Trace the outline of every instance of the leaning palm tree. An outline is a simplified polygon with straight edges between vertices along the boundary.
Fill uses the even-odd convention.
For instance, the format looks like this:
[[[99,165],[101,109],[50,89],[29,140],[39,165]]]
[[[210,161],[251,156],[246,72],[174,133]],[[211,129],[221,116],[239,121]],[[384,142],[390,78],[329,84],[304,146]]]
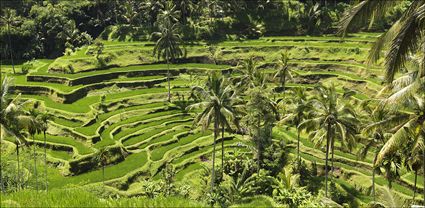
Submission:
[[[167,65],[167,71],[168,93],[168,102],[171,102],[170,75],[170,69],[169,64],[178,58],[184,55],[183,51],[180,47],[180,44],[183,42],[180,36],[178,24],[174,22],[176,13],[175,10],[175,6],[173,7],[168,6],[165,10],[162,10],[162,13],[159,15],[158,26],[160,28],[160,32],[153,32],[152,36],[160,38],[156,42],[153,52],[154,57],[156,55],[158,59],[162,58],[166,61]]]
[[[107,147],[103,147],[97,151],[93,160],[97,165],[101,165],[102,169],[102,182],[105,186],[105,167],[107,164],[109,155],[108,153],[108,149]]]
[[[44,142],[44,152],[45,178],[45,183],[46,193],[48,190],[48,184],[47,165],[47,140],[46,133],[48,129],[48,122],[53,119],[53,117],[52,115],[47,113],[48,112],[43,112],[39,114],[39,119],[41,123],[41,131],[43,132]]]
[[[6,136],[11,136],[15,138],[14,142],[16,146],[17,166],[17,172],[16,176],[17,186],[17,190],[21,189],[20,188],[20,173],[20,154],[19,149],[22,144],[26,142],[24,135],[22,131],[24,128],[21,117],[24,113],[23,106],[26,103],[20,103],[18,102],[20,95],[13,98],[9,97],[9,88],[12,83],[12,79],[6,77],[2,80],[0,96],[0,104],[1,110],[0,114],[1,140]],[[1,169],[0,172],[1,175]]]
[[[325,163],[325,195],[328,196],[328,171],[329,151],[331,151],[333,162],[334,143],[336,139],[340,139],[342,147],[351,150],[355,143],[355,135],[357,131],[357,125],[358,121],[355,113],[353,109],[344,99],[346,99],[349,93],[341,97],[337,94],[334,86],[329,87],[319,86],[315,89],[318,95],[312,101],[312,110],[309,116],[310,118],[302,122],[299,126],[299,128],[304,129],[308,132],[317,145],[320,146],[325,143],[326,152]]]
[[[290,101],[293,105],[292,109],[288,112],[286,114],[280,122],[283,123],[290,123],[294,124],[297,129],[297,157],[298,163],[299,165],[301,161],[300,152],[300,138],[301,128],[299,128],[299,126],[307,117],[307,112],[309,112],[310,111],[312,107],[311,103],[308,99],[304,88],[293,88],[294,95],[289,97],[291,99]]]
[[[235,105],[237,98],[235,92],[227,79],[215,72],[213,72],[208,78],[204,87],[196,86],[192,88],[192,92],[199,102],[191,105],[186,109],[191,110],[197,108],[201,108],[202,112],[197,115],[194,121],[194,125],[201,126],[204,131],[213,123],[214,127],[214,136],[212,164],[211,192],[214,188],[215,170],[215,163],[216,141],[219,134],[219,129],[221,124],[222,136],[222,167],[224,162],[224,134],[225,128],[231,128],[231,122],[235,122],[238,111]]]
[[[411,54],[416,54],[420,49],[421,43],[425,42],[425,20],[424,16],[425,12],[425,1],[421,0],[413,0],[407,9],[396,23],[386,32],[380,36],[373,46],[368,59],[369,64],[376,62],[377,60],[381,58],[381,52],[385,49],[389,49],[385,57],[385,71],[386,69],[385,79],[388,83],[392,82],[396,73],[401,71],[404,68],[406,61]],[[366,23],[371,20],[370,25],[372,25],[373,21],[383,16],[383,14],[398,4],[403,3],[403,1],[368,0],[367,0],[363,0],[351,9],[347,11],[346,15],[341,20],[339,34],[346,35],[349,30],[353,30]]]
[[[292,79],[293,79],[293,74],[292,76],[293,71],[289,69],[288,64],[288,53],[283,51],[277,65],[277,70],[274,76],[275,79],[279,77],[279,81],[281,85],[282,91],[284,94],[285,90],[285,86],[287,78]]]
[[[361,117],[365,124],[362,128],[363,142],[364,145],[359,149],[358,155],[360,159],[366,159],[367,154],[370,150],[374,150],[374,155],[372,173],[372,193],[374,201],[376,201],[375,176],[378,167],[376,164],[377,157],[380,150],[384,145],[390,135],[389,133],[392,127],[399,124],[399,121],[403,119],[406,115],[394,113],[389,112],[384,106],[379,106],[375,108],[372,108],[370,102],[372,101],[365,101],[360,105],[361,107],[360,112],[362,112]]]
[[[14,74],[16,73],[15,69],[14,64],[13,52],[11,44],[10,30],[15,24],[19,23],[19,19],[17,15],[16,16],[16,11],[8,8],[4,10],[4,15],[1,16],[0,21],[1,24],[6,26],[8,38],[8,46],[11,60],[13,72]]]
[[[402,106],[406,109],[401,112],[405,115],[401,121],[400,119],[400,124],[394,127],[393,130],[394,133],[387,141],[380,151],[377,157],[376,164],[383,163],[384,159],[390,156],[403,148],[408,148],[412,149],[414,147],[405,147],[412,143],[411,141],[417,137],[425,139],[425,93],[422,91],[415,94],[411,96],[404,102],[393,102],[393,100],[388,101],[391,105],[393,111]],[[423,165],[424,173],[425,171],[425,165]],[[414,132],[413,137],[411,132]],[[423,161],[425,164],[425,157]],[[424,196],[425,198],[425,191]],[[425,176],[424,179],[425,182]]]

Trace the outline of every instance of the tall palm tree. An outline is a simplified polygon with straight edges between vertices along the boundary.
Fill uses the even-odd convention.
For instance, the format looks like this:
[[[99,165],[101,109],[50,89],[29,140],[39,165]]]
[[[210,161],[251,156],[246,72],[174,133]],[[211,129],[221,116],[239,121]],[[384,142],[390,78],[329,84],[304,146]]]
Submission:
[[[154,32],[152,35],[160,38],[156,42],[153,52],[154,56],[156,55],[158,59],[162,58],[166,61],[167,65],[167,71],[168,93],[168,102],[171,102],[170,75],[170,69],[169,64],[178,58],[184,55],[183,51],[180,47],[180,44],[183,42],[180,36],[179,31],[178,24],[174,23],[175,19],[176,12],[175,10],[175,6],[167,6],[165,10],[163,10],[159,16],[158,25],[160,29],[160,32]]]
[[[41,123],[39,120],[39,112],[35,109],[33,108],[28,111],[29,115],[25,116],[24,117],[26,125],[26,127],[30,136],[32,137],[33,143],[33,153],[34,165],[34,169],[35,183],[36,189],[38,192],[38,179],[37,166],[36,143],[35,139],[35,135],[40,133],[41,131]]]
[[[202,126],[202,130],[206,130],[213,122],[214,134],[213,153],[211,187],[212,192],[214,188],[215,172],[215,163],[216,141],[219,134],[219,129],[221,124],[222,136],[222,169],[223,171],[224,155],[224,134],[225,128],[231,128],[231,123],[236,121],[236,117],[238,112],[236,104],[238,99],[237,99],[235,91],[229,83],[227,79],[215,72],[213,72],[208,78],[204,87],[196,86],[191,89],[199,102],[188,106],[188,110],[199,108],[203,109],[202,112],[197,115],[194,121],[194,125],[198,126]]]
[[[285,112],[286,114],[280,122],[282,123],[286,123],[290,122],[296,126],[297,130],[297,155],[298,163],[299,165],[301,161],[300,152],[300,138],[301,128],[299,128],[299,126],[307,117],[307,112],[311,111],[312,106],[305,93],[305,88],[293,88],[294,95],[289,97],[290,98],[293,105],[293,107],[289,112]]]
[[[386,100],[391,104],[391,106],[395,109],[402,107],[406,110],[401,111],[405,116],[400,120],[400,124],[394,127],[394,133],[388,140],[382,148],[378,154],[376,164],[380,164],[386,158],[398,151],[404,147],[409,146],[409,144],[413,144],[411,141],[417,137],[425,139],[425,92],[419,92],[407,98],[406,102],[401,102],[397,99],[392,100],[392,96]],[[412,149],[411,145],[408,149]],[[414,132],[413,137],[411,132]],[[425,159],[423,162],[425,163]],[[425,191],[424,196],[425,198]]]
[[[292,79],[293,79],[293,74],[292,76],[293,71],[289,69],[288,64],[288,58],[289,60],[288,53],[283,51],[277,65],[277,70],[274,76],[275,80],[278,76],[279,77],[279,81],[281,85],[282,91],[283,92],[285,92],[285,86],[287,78]]]
[[[248,101],[246,104],[246,115],[244,119],[248,129],[248,132],[256,148],[257,172],[259,173],[262,165],[263,157],[263,153],[266,146],[271,144],[272,140],[272,130],[274,126],[276,121],[279,120],[279,114],[276,105],[274,101],[270,99],[271,95],[270,91],[259,87],[256,87],[248,90]]]
[[[105,167],[107,164],[109,155],[108,152],[108,148],[106,147],[104,147],[100,149],[96,152],[94,159],[93,157],[93,161],[97,164],[102,166],[102,182],[105,186]]]
[[[7,136],[11,136],[15,138],[14,142],[16,146],[17,166],[17,172],[16,176],[17,186],[17,190],[21,189],[20,188],[20,164],[19,149],[22,144],[26,142],[24,135],[22,131],[25,128],[22,124],[22,117],[20,116],[24,115],[23,105],[26,103],[20,103],[18,102],[20,95],[13,98],[9,97],[9,88],[12,83],[12,79],[5,77],[2,81],[1,86],[1,90],[0,99],[1,103],[0,107],[1,107],[0,119],[1,135],[0,134],[1,139]]]
[[[304,129],[311,134],[309,135],[319,146],[325,143],[326,152],[325,161],[325,195],[328,196],[328,171],[329,151],[331,151],[333,162],[334,143],[336,139],[340,139],[342,147],[350,150],[355,145],[355,135],[357,131],[357,125],[358,121],[355,113],[353,109],[345,100],[349,94],[349,92],[341,97],[337,94],[334,86],[326,87],[321,85],[316,88],[317,96],[312,101],[313,110],[310,113],[310,118],[302,122],[299,126],[299,128]]]
[[[9,8],[8,8],[3,11],[4,14],[1,16],[0,20],[1,24],[7,25],[6,26],[8,37],[8,46],[11,60],[13,72],[14,74],[16,73],[14,65],[14,60],[13,55],[12,44],[10,34],[10,30],[15,24],[19,23],[19,19],[17,15],[16,16],[16,11]]]
[[[39,114],[39,119],[41,123],[41,131],[43,132],[44,142],[44,152],[45,178],[45,184],[46,192],[48,192],[48,183],[47,164],[47,140],[46,133],[48,129],[48,122],[53,119],[53,117],[52,115],[47,113],[48,112],[43,112]]]
[[[409,58],[410,54],[414,54],[421,50],[420,46],[425,40],[425,26],[425,20],[424,16],[425,12],[425,1],[421,0],[413,0],[407,9],[396,23],[386,32],[382,34],[374,44],[368,58],[370,64],[375,62],[381,57],[381,53],[384,49],[388,49],[385,58],[385,71],[386,69],[385,79],[388,83],[392,82],[396,73],[401,71],[404,67],[407,59]],[[346,15],[341,20],[339,34],[346,35],[349,30],[357,29],[366,23],[371,19],[370,26],[373,24],[373,21],[381,17],[389,10],[404,1],[388,1],[366,0],[362,0],[354,7],[347,11]]]
[[[390,113],[385,107],[381,106],[374,108],[371,107],[370,101],[366,101],[361,104],[361,113],[362,111],[361,117],[365,124],[362,128],[362,135],[366,137],[363,140],[364,146],[359,150],[358,154],[361,159],[366,158],[367,154],[370,150],[374,150],[374,155],[372,173],[372,194],[375,202],[376,200],[375,177],[378,167],[376,163],[377,157],[380,150],[386,142],[390,131],[393,126],[398,124],[399,122],[405,115]]]
[[[424,145],[423,140],[419,137],[415,136],[415,132],[411,132],[410,134],[415,138],[411,141],[411,144],[405,145],[408,147],[403,149],[403,155],[406,155],[405,159],[404,163],[405,163],[408,170],[410,171],[414,171],[414,176],[415,174],[414,181],[414,190],[413,199],[411,200],[415,201],[416,194],[417,190],[417,180],[418,172],[422,166],[423,164],[423,160],[422,162],[424,151]]]

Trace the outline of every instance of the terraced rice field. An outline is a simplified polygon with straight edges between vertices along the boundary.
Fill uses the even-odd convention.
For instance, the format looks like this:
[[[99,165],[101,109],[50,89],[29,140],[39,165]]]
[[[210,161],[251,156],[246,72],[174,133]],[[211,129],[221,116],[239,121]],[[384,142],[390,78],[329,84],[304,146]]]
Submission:
[[[14,75],[15,84],[14,91],[22,94],[21,99],[38,101],[56,118],[51,121],[47,136],[49,161],[57,166],[49,170],[50,187],[60,187],[70,184],[89,184],[101,182],[101,168],[89,162],[97,150],[107,148],[111,155],[109,163],[105,170],[106,185],[119,189],[124,193],[131,193],[129,187],[137,186],[137,181],[150,178],[157,179],[165,163],[173,163],[178,171],[176,178],[180,181],[189,180],[205,165],[210,165],[213,140],[211,131],[203,132],[191,126],[196,112],[187,112],[174,104],[166,102],[166,65],[155,63],[155,59],[150,56],[124,62],[110,63],[116,65],[100,70],[75,69],[75,74],[53,73],[48,70],[52,65],[65,60],[70,63],[77,60],[94,59],[85,53],[86,48],[82,48],[77,53],[54,60],[40,60],[34,69],[27,75]],[[290,55],[290,66],[298,74],[287,86],[310,88],[317,82],[334,83],[340,92],[347,87],[357,92],[355,97],[360,100],[372,98],[381,89],[382,71],[380,66],[369,67],[364,64],[370,44],[374,41],[378,34],[361,33],[343,40],[336,37],[267,37],[252,41],[227,41],[216,45],[222,52],[222,58],[218,60],[216,66],[208,57],[208,50],[205,43],[200,43],[186,47],[188,52],[186,63],[170,65],[173,79],[171,80],[173,101],[186,100],[190,97],[190,86],[202,83],[207,71],[217,70],[230,75],[236,75],[235,67],[239,61],[253,55],[259,60],[260,67],[270,73],[274,73],[274,64],[282,51],[287,50]],[[355,152],[350,153],[341,151],[337,146],[335,166],[341,170],[344,180],[336,180],[341,186],[350,188],[370,186],[372,154],[363,161],[358,160]],[[150,53],[153,44],[149,42],[105,42],[105,52],[115,53],[144,50]],[[316,148],[303,134],[301,150],[303,160],[323,165],[325,152]],[[404,197],[413,195],[413,175],[403,170],[400,178],[392,184],[394,192]],[[274,139],[286,141],[291,153],[295,154],[296,130],[291,127],[280,126],[275,128]],[[227,153],[242,148],[240,144],[246,142],[246,137],[239,135],[226,135],[225,145]],[[388,181],[382,176],[377,176],[377,183],[380,188],[386,186]],[[356,197],[362,201],[370,201],[370,197],[360,192]],[[43,135],[36,135],[36,144],[43,143]],[[423,189],[423,183],[419,181],[419,189]],[[270,86],[276,87],[275,83],[271,81]]]

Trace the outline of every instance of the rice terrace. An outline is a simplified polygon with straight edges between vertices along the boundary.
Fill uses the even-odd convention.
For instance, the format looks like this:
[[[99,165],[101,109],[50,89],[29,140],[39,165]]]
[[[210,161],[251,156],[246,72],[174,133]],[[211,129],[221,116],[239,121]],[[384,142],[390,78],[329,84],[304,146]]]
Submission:
[[[425,0],[74,0],[1,0],[0,43],[1,118],[0,207],[410,207],[425,205]]]

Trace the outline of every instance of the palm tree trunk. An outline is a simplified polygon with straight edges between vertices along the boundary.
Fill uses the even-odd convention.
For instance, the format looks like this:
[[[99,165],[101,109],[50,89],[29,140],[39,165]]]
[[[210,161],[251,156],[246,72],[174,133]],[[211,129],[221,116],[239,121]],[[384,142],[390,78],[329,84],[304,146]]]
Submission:
[[[48,192],[48,182],[47,167],[47,146],[46,131],[43,132],[44,136],[44,161],[45,165],[44,163],[45,167],[45,184],[46,192]]]
[[[14,65],[13,54],[11,43],[10,32],[10,26],[11,25],[7,24],[8,36],[9,45],[9,49],[11,61],[13,72],[15,75],[16,73]]]
[[[375,182],[375,174],[376,172],[375,167],[376,169],[375,164],[377,159],[378,153],[379,152],[375,152],[375,155],[373,163],[372,178],[372,190],[374,201],[376,201],[376,197]]]
[[[218,134],[218,127],[219,129],[218,123],[218,119],[216,115],[214,123],[214,140],[213,144],[212,165],[212,169],[211,186],[211,195],[214,191],[215,173],[215,159],[216,145],[216,141]]]
[[[102,164],[102,180],[104,186],[105,184],[105,166],[106,165]]]
[[[38,180],[37,171],[36,150],[35,135],[32,135],[33,139],[33,151],[34,157],[33,155],[34,159],[34,169],[35,183],[36,191],[38,191]]]
[[[20,160],[19,155],[19,144],[17,144],[17,151],[16,149],[17,157],[17,177],[16,175],[17,188],[18,192],[20,189],[20,162],[19,158]]]
[[[167,57],[167,74],[168,90],[168,102],[171,102],[171,98],[170,85],[170,72],[169,61]]]
[[[300,153],[300,131],[298,128],[297,133],[297,155],[298,165],[299,167],[301,162]]]
[[[285,91],[286,77],[286,72],[284,71],[282,79],[282,93],[286,92]]]
[[[424,150],[422,154],[423,156],[423,166],[422,164],[423,170],[423,183],[424,181],[423,185],[424,183],[423,194],[423,202],[424,204],[422,205],[425,205],[425,154]],[[423,140],[425,140],[425,136],[423,136]]]
[[[325,197],[328,197],[328,160],[329,152],[330,138],[331,140],[330,135],[330,124],[328,124],[327,131],[327,138],[326,149],[325,166]]]
[[[415,175],[414,184],[414,188],[413,201],[415,201],[416,194],[417,188],[417,172],[419,171],[415,170]]]
[[[334,172],[334,142],[335,144],[334,138],[332,138],[331,147],[331,179],[332,179]]]
[[[259,130],[260,132],[260,119],[258,119],[258,123],[257,125],[258,131],[256,137],[257,135],[257,172],[258,176],[261,168],[262,151],[262,148],[260,140],[260,136],[258,135],[260,135]]]
[[[224,151],[225,153],[224,148],[224,135],[225,131],[224,124],[222,126],[222,134],[221,138],[222,142],[221,141],[222,151],[222,158],[221,169],[221,173],[223,177],[224,171]]]

